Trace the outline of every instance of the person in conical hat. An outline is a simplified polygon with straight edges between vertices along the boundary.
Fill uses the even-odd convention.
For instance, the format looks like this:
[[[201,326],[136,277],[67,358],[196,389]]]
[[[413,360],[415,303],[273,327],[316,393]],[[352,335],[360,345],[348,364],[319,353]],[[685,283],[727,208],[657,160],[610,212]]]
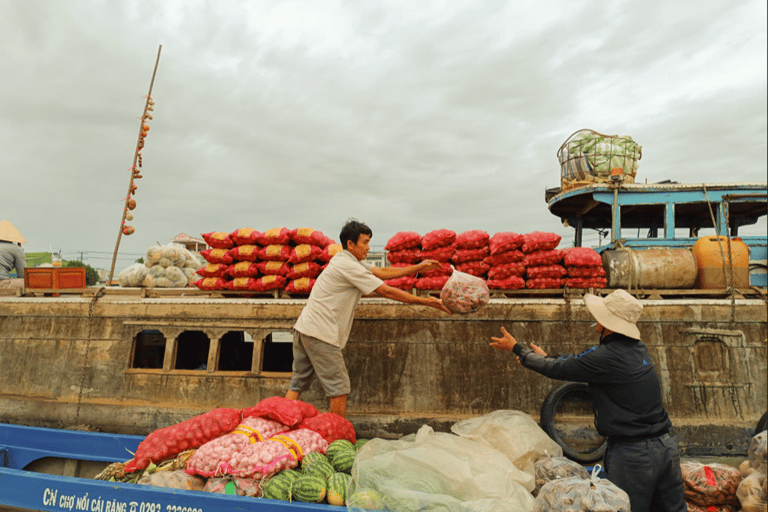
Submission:
[[[599,434],[607,438],[607,446],[603,462],[608,480],[626,492],[629,497],[632,512],[664,511],[669,512],[687,512],[679,453],[676,443],[669,435],[671,422],[662,402],[661,387],[649,352],[640,339],[641,333],[637,325],[643,310],[642,303],[624,290],[618,289],[603,297],[591,294],[584,294],[584,304],[596,322],[596,329],[600,336],[599,344],[579,354],[550,356],[541,348],[533,343],[528,347],[518,342],[505,328],[501,328],[502,337],[491,337],[491,348],[513,352],[522,366],[553,379],[567,381],[588,383],[595,412],[595,425]]]
[[[0,223],[0,287],[18,287],[23,286],[24,269],[26,268],[26,260],[20,244],[28,242],[13,225],[10,221],[5,220]],[[17,275],[17,279],[11,279],[10,274],[15,268]]]

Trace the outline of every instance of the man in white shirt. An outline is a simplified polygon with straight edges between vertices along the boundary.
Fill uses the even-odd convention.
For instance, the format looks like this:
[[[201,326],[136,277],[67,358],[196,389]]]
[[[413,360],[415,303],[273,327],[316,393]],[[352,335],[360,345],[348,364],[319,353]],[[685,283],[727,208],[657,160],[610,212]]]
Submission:
[[[308,388],[313,377],[317,376],[330,400],[330,411],[344,417],[346,413],[346,402],[350,389],[350,381],[342,353],[349,336],[353,320],[354,309],[362,296],[372,294],[406,303],[429,306],[451,314],[439,298],[431,297],[420,297],[387,285],[384,281],[440,268],[440,263],[433,260],[425,260],[418,264],[399,268],[379,268],[365,261],[368,252],[372,231],[366,224],[353,220],[344,225],[340,234],[340,241],[344,249],[335,255],[317,279],[307,302],[294,327],[293,356],[293,373],[286,399],[298,399],[301,392]]]

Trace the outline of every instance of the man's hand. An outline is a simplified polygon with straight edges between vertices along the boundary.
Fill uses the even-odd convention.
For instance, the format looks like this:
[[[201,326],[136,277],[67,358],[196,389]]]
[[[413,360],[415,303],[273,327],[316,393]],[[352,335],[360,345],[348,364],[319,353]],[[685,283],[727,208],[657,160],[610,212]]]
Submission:
[[[511,335],[507,331],[503,326],[501,329],[502,334],[502,338],[493,337],[491,338],[493,342],[489,345],[497,350],[512,351],[517,343],[516,339]]]
[[[426,297],[427,302],[426,305],[442,311],[448,314],[453,314],[447,307],[443,305],[442,300],[435,297]]]
[[[422,273],[434,270],[440,269],[442,265],[439,261],[433,260],[424,260],[417,265],[418,269],[418,273]]]
[[[530,346],[534,353],[539,354],[537,355],[547,356],[547,353],[542,349],[538,346],[532,342],[530,342]]]

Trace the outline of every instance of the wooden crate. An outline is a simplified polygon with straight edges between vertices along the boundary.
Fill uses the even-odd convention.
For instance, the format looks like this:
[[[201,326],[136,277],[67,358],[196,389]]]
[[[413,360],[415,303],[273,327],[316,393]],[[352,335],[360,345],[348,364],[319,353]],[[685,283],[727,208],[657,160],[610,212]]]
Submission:
[[[74,288],[86,288],[85,267],[49,267],[47,268],[26,268],[24,274],[24,284],[25,288],[57,289]]]

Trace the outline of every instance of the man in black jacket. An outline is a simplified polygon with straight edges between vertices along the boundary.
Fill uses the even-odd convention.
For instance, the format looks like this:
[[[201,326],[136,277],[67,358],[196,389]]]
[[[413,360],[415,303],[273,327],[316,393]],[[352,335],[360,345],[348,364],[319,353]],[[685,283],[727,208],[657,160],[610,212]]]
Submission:
[[[659,381],[647,348],[640,340],[640,333],[636,324],[642,313],[642,304],[624,290],[617,290],[603,298],[587,293],[584,297],[586,306],[597,322],[597,330],[600,334],[600,344],[578,355],[550,357],[541,349],[532,343],[530,349],[519,343],[502,327],[502,338],[492,337],[491,348],[514,352],[523,366],[553,379],[589,383],[598,433],[609,440],[603,462],[608,479],[629,495],[632,512],[662,511],[669,512],[687,512],[687,506],[685,501],[679,454],[675,441],[669,435],[671,422],[663,406]]]

